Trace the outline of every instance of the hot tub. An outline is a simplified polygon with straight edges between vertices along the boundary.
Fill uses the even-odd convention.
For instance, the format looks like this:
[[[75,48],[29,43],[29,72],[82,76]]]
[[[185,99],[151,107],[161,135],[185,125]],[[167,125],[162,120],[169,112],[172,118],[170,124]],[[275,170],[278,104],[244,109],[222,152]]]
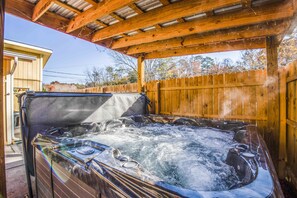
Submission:
[[[24,138],[30,141],[31,150],[33,155],[31,161],[27,160],[28,170],[36,179],[37,197],[283,197],[277,178],[265,144],[262,139],[257,133],[257,127],[241,122],[211,120],[149,115],[146,111],[147,99],[142,95],[109,95],[57,94],[33,93],[22,96],[22,118],[24,122],[23,129],[32,134],[24,134]],[[43,111],[31,108],[41,103],[45,105]],[[62,107],[60,112],[54,113],[53,108]],[[106,108],[108,113],[103,114],[105,109],[97,111],[102,107]],[[27,157],[31,156],[27,149]],[[33,167],[29,166],[32,160]],[[86,116],[81,116],[86,111]],[[52,109],[48,108],[50,103]],[[84,105],[74,107],[78,104]]]

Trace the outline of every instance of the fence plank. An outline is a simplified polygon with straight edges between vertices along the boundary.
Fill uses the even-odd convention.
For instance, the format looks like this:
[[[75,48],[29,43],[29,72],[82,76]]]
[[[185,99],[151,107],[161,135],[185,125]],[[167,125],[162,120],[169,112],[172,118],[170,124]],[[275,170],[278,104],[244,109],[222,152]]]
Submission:
[[[278,171],[278,175],[280,179],[284,179],[285,177],[286,157],[286,129],[287,131],[286,124],[286,91],[287,93],[286,86],[287,88],[286,79],[286,75],[287,71],[284,69],[283,69],[279,71],[280,77],[280,131],[279,150],[279,156]]]

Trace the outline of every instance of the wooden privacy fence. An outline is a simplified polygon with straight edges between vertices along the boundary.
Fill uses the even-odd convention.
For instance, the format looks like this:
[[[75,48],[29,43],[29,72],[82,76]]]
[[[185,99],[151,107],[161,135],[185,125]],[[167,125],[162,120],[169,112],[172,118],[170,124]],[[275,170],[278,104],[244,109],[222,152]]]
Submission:
[[[281,120],[280,129],[280,148],[279,153],[281,157],[280,160],[279,172],[281,173],[281,177],[287,176],[293,183],[297,190],[297,61],[295,61],[282,70],[280,72],[280,122]]]
[[[267,80],[267,73],[265,69],[245,72],[215,75],[173,79],[147,82],[143,89],[152,103],[150,110],[151,113],[170,115],[207,118],[211,118],[229,120],[240,120],[253,122],[258,125],[260,133],[265,136],[264,132],[267,126],[267,87],[269,83],[273,83],[273,79]],[[80,92],[93,93],[114,93],[137,92],[137,82],[132,84],[108,86],[86,88],[80,90]]]
[[[215,75],[194,77],[190,78],[172,79],[160,81],[159,82],[155,81],[146,83],[145,90],[147,95],[152,102],[151,112],[159,114],[183,116],[232,120],[241,120],[254,122],[259,126],[260,132],[262,135],[267,124],[267,86],[269,82],[266,81],[266,70],[247,71],[247,72]]]

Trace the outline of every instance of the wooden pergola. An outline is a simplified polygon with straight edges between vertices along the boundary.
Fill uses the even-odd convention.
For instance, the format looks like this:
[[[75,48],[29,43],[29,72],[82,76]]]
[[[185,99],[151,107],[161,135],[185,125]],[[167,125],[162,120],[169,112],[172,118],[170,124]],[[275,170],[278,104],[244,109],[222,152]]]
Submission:
[[[277,47],[287,33],[291,32],[295,23],[297,4],[297,0],[38,0],[9,0],[1,5],[1,33],[3,42],[3,11],[13,15],[94,43],[133,57],[138,58],[138,89],[141,93],[144,77],[144,60],[194,54],[263,48],[267,48],[267,69],[269,77],[277,77]],[[278,82],[268,86],[268,130],[271,130],[278,140],[279,119],[279,109]],[[0,135],[0,178],[5,178],[3,131]],[[1,182],[0,194],[5,195],[5,183]],[[0,98],[0,105],[3,106],[3,99]],[[0,92],[3,96],[3,85]],[[2,116],[0,122],[4,122]]]

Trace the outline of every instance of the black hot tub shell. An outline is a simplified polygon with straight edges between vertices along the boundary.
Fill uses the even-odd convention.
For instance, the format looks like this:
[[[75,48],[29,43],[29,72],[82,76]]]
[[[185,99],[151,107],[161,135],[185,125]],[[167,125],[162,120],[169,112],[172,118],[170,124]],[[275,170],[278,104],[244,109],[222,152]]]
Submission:
[[[28,179],[30,183],[30,175],[35,176],[36,189],[38,197],[283,197],[274,168],[264,141],[258,134],[255,126],[240,122],[185,118],[151,115],[146,114],[148,101],[144,95],[138,94],[84,94],[62,93],[28,93],[21,96],[21,120]],[[241,182],[234,185],[227,190],[219,191],[194,191],[170,185],[156,183],[148,178],[138,167],[134,168],[133,162],[125,163],[127,167],[123,166],[123,162],[113,148],[95,141],[71,138],[60,137],[64,131],[56,133],[55,129],[71,126],[77,126],[88,129],[94,122],[97,123],[121,117],[128,117],[136,122],[145,122],[168,123],[174,125],[192,125],[198,127],[210,127],[234,132],[234,139],[238,144],[229,150],[226,160],[227,165],[233,166]],[[86,147],[91,149],[92,153],[87,153]],[[109,164],[112,160],[116,164]]]

